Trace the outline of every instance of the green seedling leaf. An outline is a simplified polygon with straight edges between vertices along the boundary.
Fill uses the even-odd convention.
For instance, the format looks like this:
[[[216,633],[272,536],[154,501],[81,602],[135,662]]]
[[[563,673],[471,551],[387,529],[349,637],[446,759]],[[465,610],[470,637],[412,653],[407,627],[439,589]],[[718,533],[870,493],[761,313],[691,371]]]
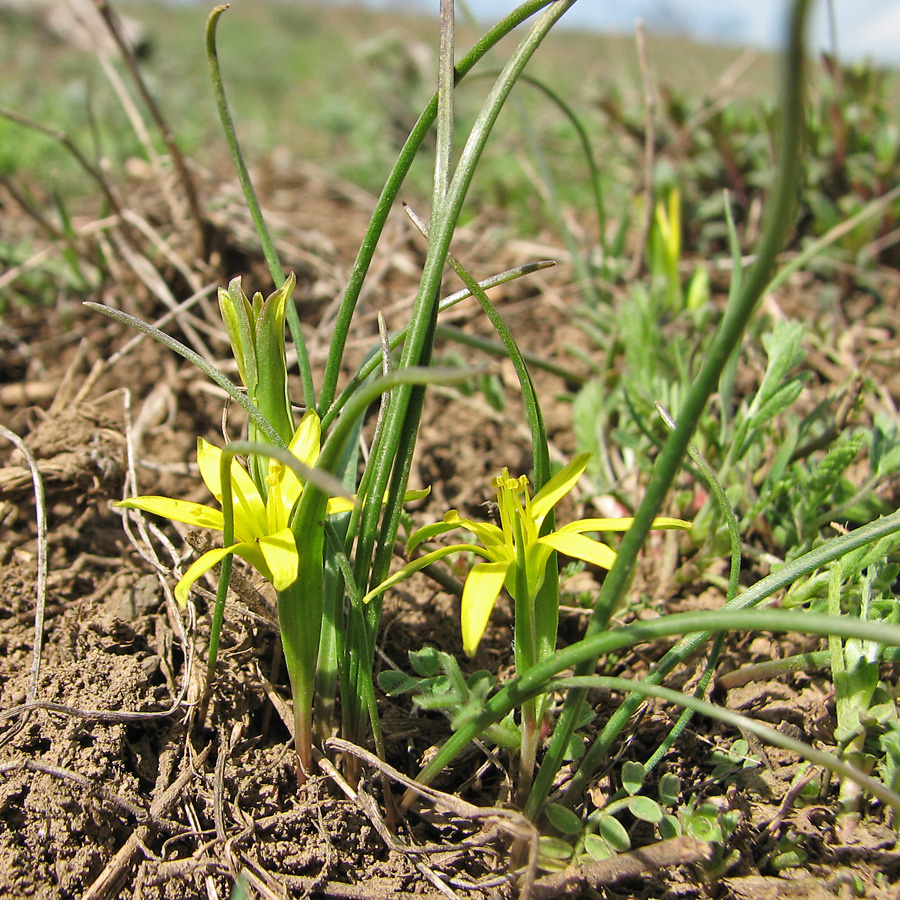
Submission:
[[[634,761],[628,761],[623,764],[621,776],[622,778],[622,785],[628,794],[634,795],[641,789],[646,772],[643,765]]]
[[[502,380],[495,374],[486,373],[480,376],[478,380],[478,387],[490,407],[497,412],[504,412],[506,405],[506,396]]]
[[[485,737],[496,745],[510,751],[513,751],[520,748],[522,739],[521,733],[515,722],[512,711],[503,721],[489,727],[484,734]]]
[[[451,680],[445,676],[439,676],[421,684],[422,694],[415,698],[416,704],[425,710],[446,709],[459,706],[464,700],[464,696],[454,689]]]
[[[565,750],[564,759],[572,761],[578,761],[584,756],[585,750],[585,740],[576,732],[591,723],[597,715],[592,707],[585,701],[582,702],[577,712],[574,728],[576,733],[572,734]]]
[[[699,265],[695,270],[689,285],[685,302],[686,308],[691,311],[698,311],[708,307],[710,300],[710,284],[709,271],[705,265]]]
[[[566,747],[563,758],[569,761],[578,761],[584,756],[585,750],[585,743],[583,737],[577,734],[573,734],[570,738]]]
[[[681,792],[681,782],[677,775],[670,773],[666,773],[660,778],[658,790],[660,803],[666,806],[676,806]]]
[[[735,740],[727,750],[717,751],[710,755],[712,759],[718,754],[724,759],[739,764],[746,765],[747,762],[751,762],[755,765],[755,760],[751,760],[751,754],[749,742],[743,738]]]
[[[805,379],[795,377],[783,384],[772,393],[758,410],[753,419],[754,424],[761,424],[774,418],[792,405],[798,398],[802,390]]]
[[[408,655],[410,663],[413,669],[420,675],[427,678],[437,675],[441,668],[441,661],[439,652],[432,647],[426,647],[419,651],[409,651]]]
[[[862,447],[863,439],[862,435],[856,435],[847,440],[831,448],[821,462],[813,471],[807,482],[807,491],[831,491],[843,473],[857,457]]]
[[[631,848],[630,838],[625,828],[617,819],[612,816],[605,816],[599,820],[598,828],[598,832],[611,848],[616,852],[625,852]]]
[[[740,812],[737,810],[732,810],[727,812],[718,814],[721,830],[725,839],[729,839],[734,833],[740,821]]]
[[[577,714],[575,728],[577,730],[585,727],[593,721],[596,717],[596,712],[587,701],[582,701]]]
[[[394,696],[414,690],[421,684],[420,680],[411,677],[402,672],[391,670],[385,670],[378,674],[378,684],[381,690],[389,696]]]
[[[548,821],[561,833],[567,835],[574,835],[579,834],[582,830],[582,822],[578,815],[568,808],[557,803],[553,803],[548,805],[545,811]]]
[[[604,839],[595,834],[590,834],[585,837],[584,844],[584,851],[595,861],[599,861],[610,858],[614,853]]]
[[[806,853],[802,848],[800,841],[796,835],[791,834],[783,837],[778,841],[776,851],[771,860],[771,867],[777,872],[803,865],[808,857]]]
[[[629,800],[628,807],[629,811],[638,819],[654,824],[657,824],[663,820],[665,814],[662,808],[657,802],[646,796],[638,795],[633,797]]]
[[[768,359],[767,370],[759,390],[759,395],[764,403],[781,384],[788,373],[802,362],[806,354],[802,346],[805,327],[799,320],[781,319],[775,325],[772,331],[761,336],[761,340]]]
[[[791,460],[799,440],[799,431],[793,423],[785,423],[781,437],[781,441],[766,477],[765,489],[761,494],[758,505],[760,510],[767,506],[782,493],[781,486],[787,487],[787,484],[783,481],[786,477]],[[752,521],[748,512],[747,520]]]
[[[871,440],[869,453],[870,465],[873,473],[880,477],[885,477],[896,473],[900,468],[900,440],[895,423],[882,414],[876,414]]]
[[[708,843],[721,843],[723,840],[722,830],[715,819],[711,816],[696,812],[687,818],[684,824],[684,830],[686,834]]]
[[[555,861],[567,861],[573,856],[574,850],[572,845],[561,839],[550,837],[541,837],[539,845],[539,854],[544,859]]]
[[[888,703],[877,704],[870,707],[862,720],[866,726],[871,728],[887,726],[889,722],[895,719],[897,715],[896,705],[890,702]]]
[[[662,839],[668,839],[679,836],[682,832],[681,825],[677,817],[667,813],[658,824],[657,828]]]
[[[755,768],[759,764],[757,759],[751,754],[749,743],[742,738],[733,742],[728,749],[713,750],[709,755],[708,760],[714,767],[713,771],[710,777],[715,780],[721,779],[735,774],[738,769]]]

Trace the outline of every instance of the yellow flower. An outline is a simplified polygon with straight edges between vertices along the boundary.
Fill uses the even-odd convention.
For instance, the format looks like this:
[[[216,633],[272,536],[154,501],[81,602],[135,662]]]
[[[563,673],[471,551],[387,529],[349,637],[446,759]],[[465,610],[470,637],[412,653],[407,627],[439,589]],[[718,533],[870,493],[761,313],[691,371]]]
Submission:
[[[464,651],[471,656],[475,653],[498,595],[504,586],[515,600],[518,583],[524,585],[530,598],[534,598],[543,583],[549,558],[554,551],[608,569],[615,561],[615,552],[605,544],[586,536],[587,532],[625,531],[633,524],[632,518],[592,518],[577,520],[545,535],[540,533],[545,518],[561,499],[572,490],[586,468],[590,454],[581,454],[552,478],[533,498],[529,493],[527,477],[511,478],[506,468],[491,484],[497,491],[500,525],[478,522],[460,516],[456,510],[450,510],[440,522],[420,528],[409,537],[407,551],[411,552],[422,543],[453,529],[464,528],[473,534],[482,544],[463,543],[444,546],[410,562],[363,598],[368,600],[438,559],[460,551],[473,552],[485,560],[472,568],[465,582],[461,606],[461,621]],[[657,517],[653,528],[691,528],[690,523],[676,518]]]
[[[213,549],[199,556],[175,587],[175,598],[182,604],[186,603],[190,588],[197,579],[230,553],[240,556],[252,565],[279,591],[286,589],[298,578],[299,550],[289,524],[292,513],[303,489],[303,483],[291,469],[274,460],[269,460],[266,481],[267,497],[263,497],[250,475],[236,459],[231,460],[235,544]],[[119,507],[137,509],[196,527],[209,528],[220,532],[224,531],[224,515],[220,509],[176,499],[158,496],[142,496],[115,503]],[[310,468],[314,467],[320,453],[321,431],[319,417],[313,409],[303,416],[287,448],[300,462]],[[222,503],[220,472],[221,450],[200,438],[198,442],[197,461],[204,482],[218,502]],[[328,515],[353,509],[353,500],[336,497],[328,500]]]

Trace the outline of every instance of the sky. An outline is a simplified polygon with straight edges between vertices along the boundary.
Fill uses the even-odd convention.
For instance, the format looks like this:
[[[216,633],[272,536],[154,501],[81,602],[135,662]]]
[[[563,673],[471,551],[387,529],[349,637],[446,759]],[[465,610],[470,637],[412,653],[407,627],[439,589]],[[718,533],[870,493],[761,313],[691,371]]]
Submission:
[[[672,31],[715,42],[730,42],[771,49],[779,45],[788,3],[784,0],[580,0],[565,15],[560,24],[585,25],[604,30],[633,32],[635,19],[641,18],[648,31]],[[838,55],[844,61],[867,60],[900,67],[900,0],[833,0]],[[485,21],[497,20],[516,6],[515,0],[468,0],[469,7],[475,15]],[[815,5],[812,39],[817,49],[830,48],[825,0],[819,0]],[[438,0],[369,0],[370,5],[438,10]]]

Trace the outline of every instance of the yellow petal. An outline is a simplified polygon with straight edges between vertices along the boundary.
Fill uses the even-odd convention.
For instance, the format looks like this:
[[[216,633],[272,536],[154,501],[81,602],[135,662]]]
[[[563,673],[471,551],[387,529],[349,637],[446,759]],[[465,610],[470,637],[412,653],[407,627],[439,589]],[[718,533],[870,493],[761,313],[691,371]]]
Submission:
[[[629,517],[615,517],[613,518],[589,518],[577,520],[560,527],[558,531],[564,533],[609,532],[627,531],[633,525],[634,519]]]
[[[213,549],[200,556],[189,568],[177,585],[174,592],[176,599],[182,606],[186,605],[191,586],[204,574],[228,555],[232,554],[240,556],[249,562],[266,578],[271,581],[271,574],[268,569],[265,559],[257,543],[240,543],[231,546]]]
[[[424,526],[416,530],[409,536],[407,544],[407,554],[411,553],[421,544],[431,540],[435,537],[442,534],[455,529],[459,526],[457,521],[443,521]]]
[[[333,497],[328,500],[326,510],[326,515],[332,515],[340,513],[349,512],[353,510],[356,502],[348,498],[340,497]]]
[[[267,577],[278,592],[284,590],[297,580],[299,568],[299,554],[294,536],[290,528],[285,528],[274,534],[260,538],[258,545],[267,565],[269,572]]]
[[[530,505],[530,513],[538,527],[549,512],[561,498],[571,491],[585,470],[591,455],[590,453],[584,453],[577,456],[544,485],[542,489],[532,498]]]
[[[444,517],[444,523],[457,527],[461,527],[469,531],[474,535],[489,549],[506,545],[506,540],[503,530],[492,523],[483,523],[459,516],[457,510],[450,510]]]
[[[542,586],[546,576],[549,558],[554,548],[542,539],[535,538],[526,548],[525,553],[526,581],[527,591],[531,597],[535,597]],[[517,588],[514,579],[507,577],[507,590],[515,600]]]
[[[223,515],[221,511],[207,506],[186,501],[159,496],[141,496],[114,503],[114,507],[136,509],[196,527],[209,528],[222,532],[224,525]]]
[[[302,463],[310,468],[314,468],[320,452],[321,432],[320,420],[315,410],[309,409],[304,415],[296,428],[287,449]],[[295,504],[303,490],[303,483],[290,467],[282,467],[280,478],[281,501],[283,505],[286,518],[289,518]]]
[[[567,556],[585,561],[603,568],[610,569],[615,560],[616,554],[611,548],[600,542],[577,533],[557,531],[540,538],[538,543],[550,547]]]
[[[257,537],[266,533],[266,510],[265,503],[256,485],[250,476],[234,457],[231,462],[230,472],[236,533],[238,529],[238,522],[242,520],[244,533]],[[222,501],[222,488],[220,474],[222,450],[198,437],[197,461],[202,478],[212,494],[221,503]]]
[[[270,459],[267,474],[266,529],[266,534],[273,534],[286,527],[292,506],[287,504],[283,488],[284,474],[287,468],[275,459]]]
[[[652,529],[675,529],[690,530],[693,526],[691,522],[677,518],[669,517],[657,517],[653,520]]]
[[[474,655],[485,630],[491,612],[506,578],[511,561],[481,563],[473,567],[465,583],[461,607],[461,625],[464,650],[469,657]]]

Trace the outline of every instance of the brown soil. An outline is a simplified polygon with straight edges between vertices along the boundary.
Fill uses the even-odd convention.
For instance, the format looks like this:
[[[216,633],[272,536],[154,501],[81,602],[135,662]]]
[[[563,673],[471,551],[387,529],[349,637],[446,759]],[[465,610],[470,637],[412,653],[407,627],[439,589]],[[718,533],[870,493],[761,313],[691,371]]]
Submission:
[[[166,574],[188,550],[178,529],[127,534],[111,502],[130,492],[125,476],[136,470],[139,492],[206,499],[191,468],[196,436],[218,437],[223,401],[195,369],[148,340],[108,367],[103,365],[134,333],[84,308],[73,295],[54,308],[15,308],[3,317],[0,404],[5,425],[24,438],[45,479],[49,570],[40,649],[34,643],[38,552],[31,474],[19,450],[0,449],[0,709],[4,710],[0,773],[0,895],[12,898],[227,898],[239,873],[250,897],[322,896],[378,900],[400,896],[508,897],[507,854],[517,821],[490,809],[506,801],[505,760],[472,749],[437,786],[458,799],[423,803],[407,821],[389,828],[381,783],[371,767],[355,791],[326,766],[298,790],[290,745],[288,703],[272,622],[237,599],[229,610],[210,717],[202,728],[191,713],[202,688],[211,594],[201,590],[188,614],[173,603]],[[634,830],[634,845],[651,844],[644,854],[626,854],[592,872],[594,892],[568,877],[538,885],[535,896],[581,895],[614,898],[818,898],[854,896],[858,884],[869,898],[899,897],[900,853],[888,815],[873,807],[854,830],[837,825],[833,788],[814,803],[794,807],[789,793],[801,762],[790,754],[752,745],[764,764],[743,781],[711,780],[708,754],[739,736],[697,719],[663,764],[697,793],[743,814],[727,867],[715,868],[708,848],[690,841],[654,845],[652,834]],[[452,506],[478,516],[497,468],[527,471],[531,454],[510,371],[500,366],[507,406],[497,413],[483,399],[433,391],[421,435],[415,479],[433,490],[415,516],[424,523]],[[316,371],[326,353],[330,316],[366,222],[372,201],[313,172],[282,176],[275,161],[265,192],[275,209],[282,195],[295,217],[284,259],[298,274],[300,306]],[[504,289],[498,301],[525,349],[579,370],[572,346],[587,346],[569,316],[568,272],[562,267]],[[385,663],[406,667],[406,653],[428,644],[461,656],[455,601],[418,576],[387,599],[380,647]],[[834,728],[829,680],[801,673],[791,679],[734,688],[723,702],[826,746]],[[350,351],[357,356],[372,345],[377,309],[393,328],[405,321],[423,248],[398,211],[376,262],[377,288],[365,298]],[[898,396],[884,368],[894,358],[897,297],[890,306],[871,306],[854,324],[834,352],[816,355],[823,384],[843,362],[870,356],[888,395]],[[441,716],[414,714],[409,699],[380,698],[390,765],[410,777],[448,730]],[[661,704],[649,706],[615,762],[590,789],[597,804],[610,792],[621,760],[646,758],[671,727],[674,712]],[[483,221],[460,236],[454,250],[486,273],[547,254],[545,249],[474,238],[491,232]],[[562,456],[574,448],[565,381],[537,372],[553,448]],[[509,673],[511,610],[501,602],[474,666]],[[245,271],[247,287],[266,289],[265,270],[231,231],[212,280]],[[648,572],[641,575],[646,591],[671,611],[715,605],[721,596],[690,580],[674,596]],[[755,637],[732,642],[725,654],[730,667],[812,647]],[[129,291],[131,310],[149,320],[164,312],[145,285],[98,289],[93,298],[118,302]],[[227,351],[213,303],[199,306],[195,319],[217,358]],[[807,854],[798,868],[776,872],[772,859],[792,840]],[[449,318],[465,329],[488,334],[477,309],[466,303]],[[644,652],[615,661],[615,673],[639,674],[647,666]],[[563,616],[563,636],[576,640],[584,618],[575,610]],[[811,314],[811,293],[791,298],[791,315]],[[613,698],[597,696],[600,721],[614,708]],[[241,418],[232,410],[227,429],[237,434]],[[579,588],[596,589],[596,576],[585,574]],[[673,564],[687,578],[690,559]]]

